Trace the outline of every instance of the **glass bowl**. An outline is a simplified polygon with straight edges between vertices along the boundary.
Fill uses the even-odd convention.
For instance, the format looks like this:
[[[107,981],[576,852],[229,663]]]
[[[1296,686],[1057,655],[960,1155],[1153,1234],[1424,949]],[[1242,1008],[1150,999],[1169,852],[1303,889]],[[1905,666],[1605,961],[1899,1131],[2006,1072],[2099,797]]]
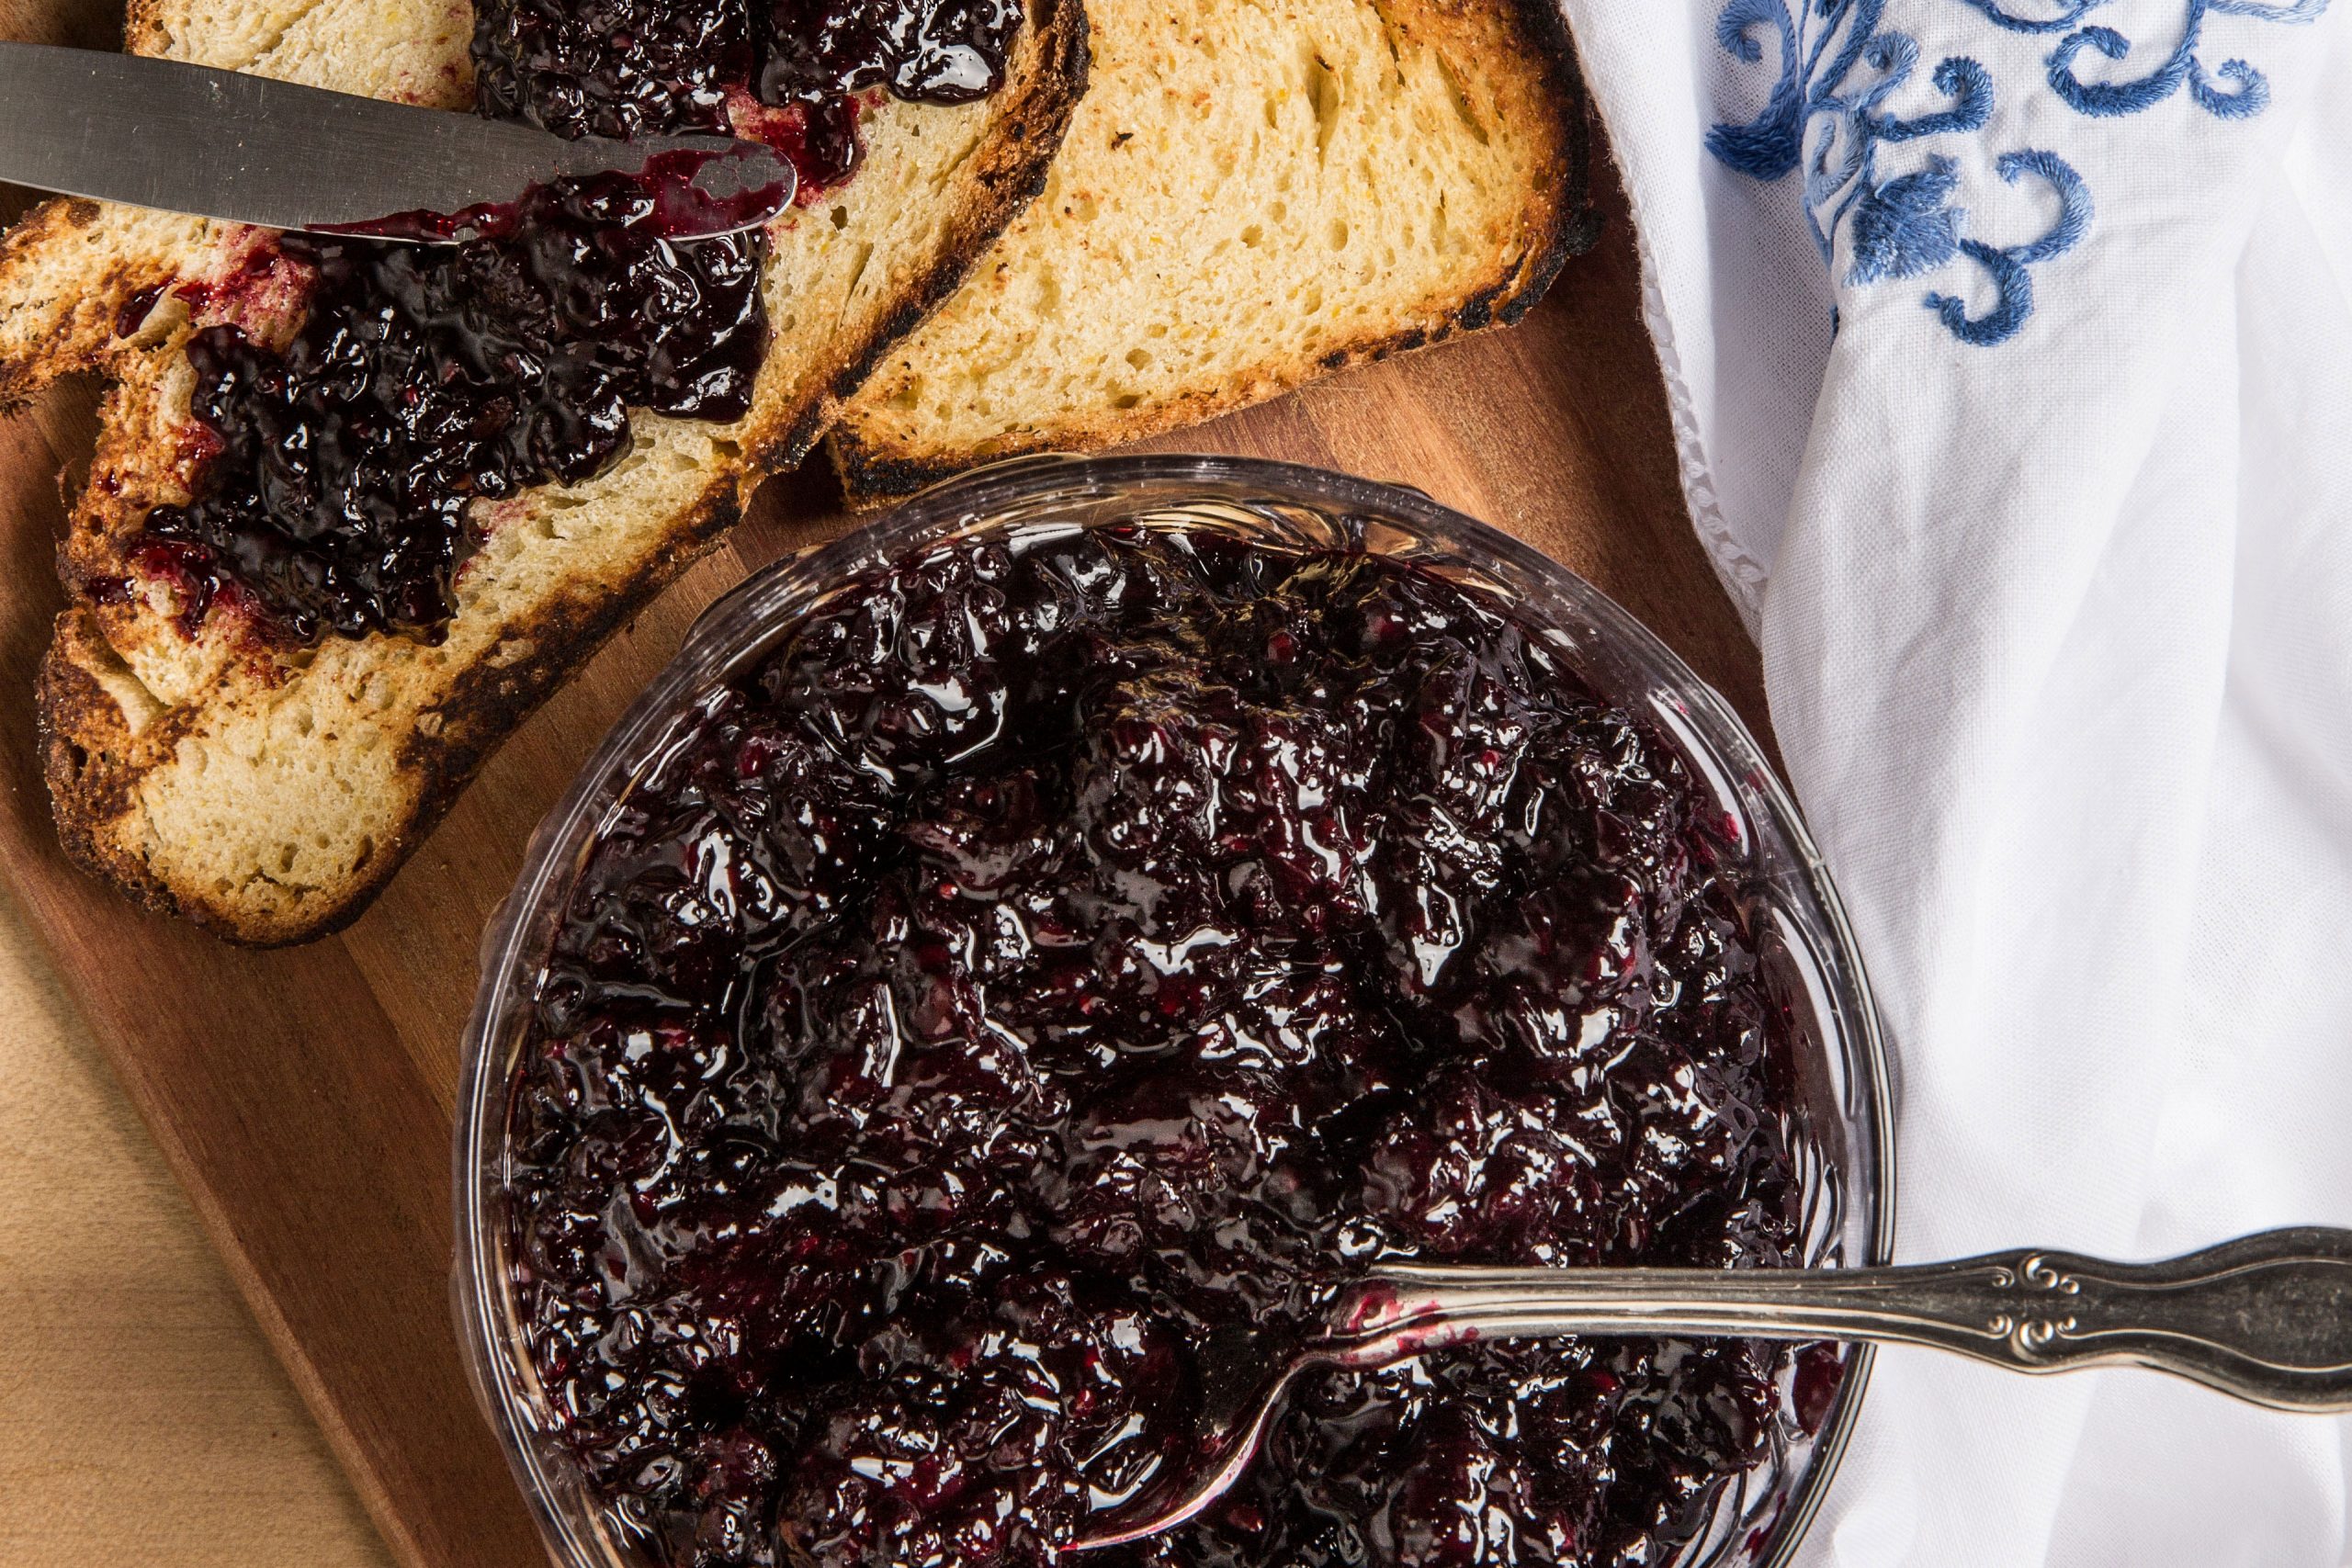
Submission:
[[[1795,1022],[1804,1256],[1810,1266],[1863,1266],[1888,1262],[1894,1226],[1890,1089],[1876,1017],[1841,908],[1793,804],[1734,712],[1646,628],[1586,581],[1518,541],[1412,491],[1305,467],[1204,457],[1044,457],[1001,463],[932,490],[872,525],[755,574],[704,614],[674,660],[616,725],[534,838],[519,882],[485,937],[482,978],[467,1037],[455,1148],[456,1314],[470,1376],[555,1559],[566,1568],[637,1568],[642,1561],[578,1474],[531,1368],[513,1293],[506,1215],[506,1100],[566,890],[607,816],[709,694],[786,635],[811,608],[859,576],[944,539],[1076,523],[1223,528],[1277,547],[1353,547],[1396,556],[1498,593],[1552,628],[1566,660],[1613,702],[1658,724],[1720,805],[1747,865],[1744,885],[1773,998]],[[1706,1526],[1673,1560],[1677,1568],[1777,1567],[1790,1559],[1829,1480],[1856,1418],[1871,1360],[1870,1347],[1849,1347],[1834,1402],[1811,1436],[1784,1421],[1764,1462],[1719,1492]]]

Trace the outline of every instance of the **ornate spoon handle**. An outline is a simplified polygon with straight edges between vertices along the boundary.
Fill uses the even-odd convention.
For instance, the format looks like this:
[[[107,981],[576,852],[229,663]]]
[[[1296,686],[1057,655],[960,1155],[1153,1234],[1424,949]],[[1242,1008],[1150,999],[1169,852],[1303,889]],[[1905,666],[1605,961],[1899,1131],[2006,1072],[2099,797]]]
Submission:
[[[2098,1364],[2130,1364],[2168,1371],[2264,1406],[2310,1412],[2352,1412],[2352,1230],[2301,1226],[2254,1235],[2167,1261],[2131,1265],[2038,1249],[1929,1265],[1846,1270],[1549,1269],[1396,1266],[1374,1271],[1341,1319],[1350,1329],[1317,1348],[1317,1359],[1369,1363],[1458,1338],[1638,1332],[1912,1344],[1955,1351],[2020,1371],[2047,1372]]]

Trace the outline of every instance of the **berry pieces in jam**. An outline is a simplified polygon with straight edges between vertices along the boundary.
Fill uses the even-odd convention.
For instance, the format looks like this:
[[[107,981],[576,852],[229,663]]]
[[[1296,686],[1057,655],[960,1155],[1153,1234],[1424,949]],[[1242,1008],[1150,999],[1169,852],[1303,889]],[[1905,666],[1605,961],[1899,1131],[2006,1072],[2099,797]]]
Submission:
[[[944,547],[845,589],[707,705],[608,820],[567,898],[509,1104],[513,1280],[534,1367],[592,1487],[661,1563],[1044,1568],[1087,1514],[1145,1485],[1185,1429],[1198,1344],[1222,1325],[1306,1317],[1374,1260],[1763,1267],[1794,1262],[1800,1216],[1785,1037],[1707,800],[1662,735],[1583,684],[1541,632],[1495,599],[1379,557],[1256,548],[1219,534],[1114,528]],[[1302,1379],[1245,1482],[1193,1525],[1095,1555],[1102,1568],[1657,1565],[1702,1524],[1722,1483],[1820,1417],[1786,1347],[1623,1339],[1454,1346],[1390,1369]]]
[[[277,631],[302,643],[329,632],[354,637],[376,630],[436,637],[452,612],[451,581],[471,542],[467,510],[478,499],[497,499],[538,482],[579,481],[604,470],[629,444],[627,410],[642,408],[686,418],[740,419],[750,408],[767,323],[759,302],[763,239],[755,233],[686,242],[663,239],[646,223],[653,199],[619,175],[570,182],[533,195],[513,230],[456,246],[413,246],[362,239],[287,234],[282,251],[313,276],[308,312],[283,350],[253,342],[239,327],[214,324],[196,333],[187,348],[197,380],[192,412],[219,443],[192,501],[150,513],[139,563],[153,573],[172,551],[185,604],[193,586],[223,577],[243,585],[257,601]],[[196,621],[211,589],[198,588]]]

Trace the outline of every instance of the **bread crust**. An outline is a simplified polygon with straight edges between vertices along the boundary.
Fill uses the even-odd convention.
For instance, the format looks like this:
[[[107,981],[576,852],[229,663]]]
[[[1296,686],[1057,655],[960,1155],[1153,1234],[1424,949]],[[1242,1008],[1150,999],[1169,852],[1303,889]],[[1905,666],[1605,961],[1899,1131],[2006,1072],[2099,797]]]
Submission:
[[[1487,70],[1532,69],[1536,75],[1518,100],[1550,111],[1545,140],[1553,151],[1548,188],[1534,197],[1527,224],[1533,241],[1514,265],[1474,288],[1438,321],[1365,337],[1326,353],[1308,365],[1269,365],[1219,386],[1203,388],[1144,409],[1104,412],[1094,420],[1057,425],[1051,433],[1008,433],[982,449],[935,449],[869,440],[856,418],[846,419],[829,433],[827,446],[852,505],[869,510],[909,496],[983,462],[1051,450],[1092,450],[1165,434],[1276,397],[1322,374],[1378,361],[1497,325],[1515,324],[1543,297],[1570,259],[1589,250],[1600,236],[1600,218],[1589,197],[1592,138],[1583,79],[1571,37],[1554,0],[1376,0],[1383,17],[1419,17],[1442,33],[1494,27],[1504,35],[1499,46],[1477,51]]]
[[[447,673],[395,745],[387,807],[347,876],[282,897],[280,888],[199,886],[159,862],[168,834],[152,819],[151,791],[211,714],[304,678],[308,665],[205,626],[206,688],[157,700],[128,664],[148,645],[177,634],[147,604],[98,604],[92,590],[120,567],[120,542],[185,479],[186,461],[157,446],[168,417],[168,379],[188,332],[184,322],[124,344],[115,316],[131,295],[176,275],[171,254],[121,256],[21,347],[0,338],[0,400],[21,400],[61,374],[100,367],[119,378],[102,419],[97,471],[119,492],[85,488],[60,557],[60,572],[76,603],[60,616],[35,691],[43,763],[61,840],[75,863],[160,911],[190,919],[241,945],[277,946],[326,935],[356,919],[492,752],[535,708],[734,524],[759,479],[799,462],[887,349],[956,290],[978,256],[1038,190],[1084,85],[1088,60],[1082,0],[1032,0],[1021,68],[993,100],[981,142],[954,174],[961,196],[938,221],[931,252],[869,325],[825,345],[831,363],[798,378],[803,396],[756,410],[733,439],[736,452],[657,526],[658,538],[622,576],[569,581],[526,620],[469,629],[475,654]],[[95,204],[45,203],[0,252],[0,300],[11,299],[10,268],[34,265],[60,229],[96,222]],[[130,37],[153,49],[164,39],[160,0],[133,0]],[[414,660],[401,638],[378,637],[386,659]]]
[[[117,316],[124,300],[169,276],[168,265],[159,256],[136,253],[108,254],[102,271],[86,286],[51,260],[96,226],[103,211],[97,202],[61,197],[33,206],[0,240],[0,299],[26,302],[0,323],[0,412],[15,412],[61,376],[97,368],[116,336]]]

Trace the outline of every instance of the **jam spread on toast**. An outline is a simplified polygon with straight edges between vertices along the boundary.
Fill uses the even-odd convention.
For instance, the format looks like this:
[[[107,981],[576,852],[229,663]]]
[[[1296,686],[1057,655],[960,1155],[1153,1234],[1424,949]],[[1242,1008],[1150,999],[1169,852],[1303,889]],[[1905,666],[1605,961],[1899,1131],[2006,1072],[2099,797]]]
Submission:
[[[628,409],[728,423],[748,413],[769,333],[761,289],[764,231],[684,241],[664,234],[652,192],[626,177],[601,175],[534,190],[495,231],[454,245],[412,246],[357,237],[287,234],[271,259],[307,281],[307,298],[289,335],[251,333],[235,320],[203,324],[187,345],[195,377],[190,412],[205,445],[185,502],[156,507],[128,553],[141,574],[174,584],[182,627],[193,635],[216,605],[237,603],[264,638],[298,643],[383,631],[438,640],[454,611],[454,579],[478,538],[474,502],[605,472],[629,446]],[[995,91],[1023,15],[1015,0],[488,0],[478,6],[473,51],[481,111],[575,137],[736,130],[775,147],[796,164],[804,202],[852,178],[858,162],[861,94],[958,104]]]

